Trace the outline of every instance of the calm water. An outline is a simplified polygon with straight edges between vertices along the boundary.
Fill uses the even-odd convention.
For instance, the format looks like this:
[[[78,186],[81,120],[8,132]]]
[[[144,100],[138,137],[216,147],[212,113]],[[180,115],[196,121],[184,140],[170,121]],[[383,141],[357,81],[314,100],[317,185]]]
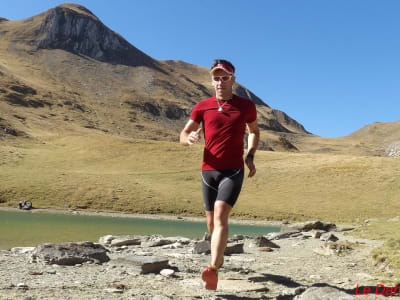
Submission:
[[[141,235],[160,234],[164,236],[181,236],[191,238],[202,237],[207,230],[205,222],[193,222],[178,220],[161,220],[96,216],[85,216],[41,213],[19,212],[8,212],[0,211],[0,249],[7,249],[18,246],[35,246],[41,243],[50,242],[87,241],[98,241],[99,237],[109,234],[115,235],[134,234]],[[270,232],[279,231],[279,227],[256,226],[244,225],[230,224],[230,235],[236,234],[253,235],[264,235]]]

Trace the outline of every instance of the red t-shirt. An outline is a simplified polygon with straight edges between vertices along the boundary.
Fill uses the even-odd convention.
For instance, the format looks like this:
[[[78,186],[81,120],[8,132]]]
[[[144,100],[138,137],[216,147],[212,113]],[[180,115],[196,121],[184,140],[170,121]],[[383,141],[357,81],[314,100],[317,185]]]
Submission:
[[[220,101],[220,104],[223,105],[222,111],[218,111],[219,107],[215,96],[211,98],[201,101],[195,105],[191,114],[191,119],[200,124],[202,121],[205,140],[205,144],[202,167],[202,170],[215,170],[238,169],[244,169],[243,155],[244,151],[244,136],[246,127],[246,123],[250,123],[256,120],[257,116],[256,107],[252,101],[234,95],[232,99],[228,101]]]

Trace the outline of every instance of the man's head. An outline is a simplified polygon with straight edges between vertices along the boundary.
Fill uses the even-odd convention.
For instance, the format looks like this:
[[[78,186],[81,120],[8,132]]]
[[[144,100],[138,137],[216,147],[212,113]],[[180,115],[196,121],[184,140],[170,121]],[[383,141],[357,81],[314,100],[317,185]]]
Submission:
[[[235,67],[229,61],[221,59],[216,59],[213,63],[211,67],[212,84],[216,92],[216,97],[221,100],[228,100],[232,98],[232,87],[235,81],[235,75],[234,77]]]

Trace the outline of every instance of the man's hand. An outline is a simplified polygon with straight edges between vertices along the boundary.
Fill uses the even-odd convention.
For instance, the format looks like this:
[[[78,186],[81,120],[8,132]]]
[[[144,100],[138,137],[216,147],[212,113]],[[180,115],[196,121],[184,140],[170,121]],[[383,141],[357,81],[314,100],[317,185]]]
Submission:
[[[200,133],[202,129],[197,122],[194,121],[190,119],[187,123],[182,131],[181,130],[180,137],[180,142],[181,144],[186,146],[191,145],[199,141],[201,137]]]
[[[189,145],[193,144],[199,141],[201,137],[200,132],[201,134],[202,129],[201,127],[199,128],[195,131],[193,131],[189,134],[188,139],[187,141]]]
[[[254,156],[250,155],[248,156],[246,156],[245,162],[248,168],[249,168],[249,172],[248,177],[253,177],[256,173],[256,168],[254,162]]]

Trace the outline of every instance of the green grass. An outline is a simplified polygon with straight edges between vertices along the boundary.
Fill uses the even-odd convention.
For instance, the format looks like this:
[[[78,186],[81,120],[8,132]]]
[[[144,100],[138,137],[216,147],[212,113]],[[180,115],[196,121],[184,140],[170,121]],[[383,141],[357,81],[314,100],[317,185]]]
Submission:
[[[398,217],[393,219],[381,219],[372,221],[352,232],[351,235],[363,238],[381,240],[385,241],[383,245],[373,250],[371,254],[372,262],[376,267],[378,273],[388,278],[390,282],[397,283],[396,280],[400,280],[400,221]]]

